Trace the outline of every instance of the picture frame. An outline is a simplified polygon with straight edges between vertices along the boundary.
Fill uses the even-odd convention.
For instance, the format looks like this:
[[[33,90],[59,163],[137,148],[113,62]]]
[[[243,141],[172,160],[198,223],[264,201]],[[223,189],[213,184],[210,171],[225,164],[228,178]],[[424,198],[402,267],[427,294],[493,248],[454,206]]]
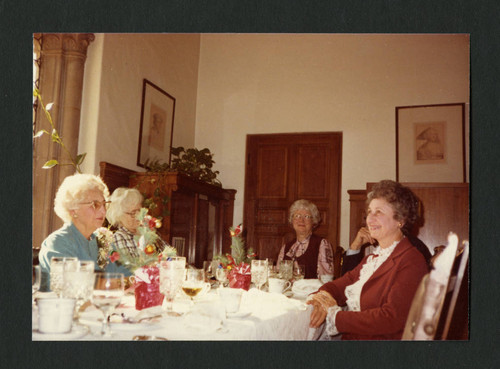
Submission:
[[[143,79],[143,87],[138,151],[137,160],[137,165],[144,168],[147,160],[152,161],[157,160],[162,163],[166,163],[170,164],[175,112],[175,107],[176,99],[165,91],[147,79]]]
[[[465,133],[465,103],[444,104],[405,106],[396,107],[396,181],[401,182],[466,182]]]

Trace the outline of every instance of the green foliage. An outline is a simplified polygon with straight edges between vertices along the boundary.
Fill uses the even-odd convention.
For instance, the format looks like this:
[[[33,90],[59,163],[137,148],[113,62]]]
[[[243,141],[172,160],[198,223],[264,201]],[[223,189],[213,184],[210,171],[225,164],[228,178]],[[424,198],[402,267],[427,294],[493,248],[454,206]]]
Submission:
[[[61,137],[56,129],[51,115],[49,111],[50,111],[54,103],[50,103],[44,106],[39,90],[35,88],[33,91],[33,95],[37,98],[44,112],[46,117],[50,124],[52,128],[52,132],[50,133],[46,130],[43,129],[37,132],[33,137],[34,139],[42,137],[45,134],[50,135],[53,143],[59,144],[62,148],[67,154],[70,160],[70,163],[59,163],[59,161],[55,159],[52,159],[46,162],[42,167],[44,169],[48,169],[52,168],[57,165],[70,165],[74,166],[77,172],[82,173],[81,166],[85,158],[86,153],[80,154],[74,158],[65,145]]]
[[[220,171],[213,171],[212,168],[214,163],[213,155],[207,147],[201,150],[194,148],[185,149],[186,148],[182,147],[172,147],[171,150],[172,157],[170,168],[183,173],[195,179],[203,181],[216,186],[221,186],[220,181],[216,178]]]

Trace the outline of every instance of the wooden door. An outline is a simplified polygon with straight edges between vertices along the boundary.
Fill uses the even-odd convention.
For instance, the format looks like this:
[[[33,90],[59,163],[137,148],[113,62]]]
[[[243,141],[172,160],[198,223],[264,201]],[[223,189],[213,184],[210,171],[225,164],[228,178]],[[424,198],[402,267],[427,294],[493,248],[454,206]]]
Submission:
[[[282,245],[295,237],[295,233],[288,221],[288,209],[295,200],[306,199],[316,204],[323,220],[314,233],[328,239],[334,248],[339,244],[342,136],[341,132],[329,132],[327,133],[308,133],[248,135],[246,150],[247,158],[245,178],[244,223],[247,229],[246,239],[247,245],[253,247],[261,259],[268,258],[276,259]]]

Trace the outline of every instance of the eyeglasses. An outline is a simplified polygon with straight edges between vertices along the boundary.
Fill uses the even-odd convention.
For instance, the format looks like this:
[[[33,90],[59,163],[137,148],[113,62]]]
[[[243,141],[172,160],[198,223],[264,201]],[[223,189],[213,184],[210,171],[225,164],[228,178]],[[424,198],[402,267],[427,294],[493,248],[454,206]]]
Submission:
[[[106,209],[111,202],[112,201],[99,201],[95,200],[93,201],[80,203],[80,204],[87,205],[91,205],[95,212],[96,211],[100,210],[103,205]]]
[[[130,212],[123,212],[126,214],[130,216],[135,218],[138,214],[140,210],[134,210]]]
[[[310,215],[295,214],[292,216],[293,220],[305,219],[304,220],[308,221],[312,220],[312,216]]]

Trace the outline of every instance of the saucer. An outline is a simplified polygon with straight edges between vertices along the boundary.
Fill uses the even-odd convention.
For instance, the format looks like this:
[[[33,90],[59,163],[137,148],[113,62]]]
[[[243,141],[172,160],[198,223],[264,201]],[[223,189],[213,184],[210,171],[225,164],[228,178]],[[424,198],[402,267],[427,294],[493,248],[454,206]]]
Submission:
[[[67,340],[72,340],[80,338],[86,335],[89,331],[86,326],[76,325],[78,326],[73,326],[71,331],[66,333],[42,333],[37,330],[32,330],[32,340],[39,341],[44,341]]]

